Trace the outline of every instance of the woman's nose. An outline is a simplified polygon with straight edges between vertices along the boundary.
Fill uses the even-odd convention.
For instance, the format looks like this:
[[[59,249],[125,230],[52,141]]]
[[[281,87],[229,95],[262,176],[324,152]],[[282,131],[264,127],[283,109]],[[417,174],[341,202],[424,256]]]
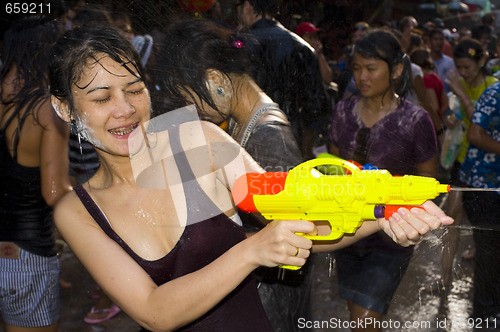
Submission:
[[[116,101],[114,113],[116,117],[128,117],[132,114],[135,113],[135,108],[130,101],[126,96],[122,96],[122,97],[116,99]]]

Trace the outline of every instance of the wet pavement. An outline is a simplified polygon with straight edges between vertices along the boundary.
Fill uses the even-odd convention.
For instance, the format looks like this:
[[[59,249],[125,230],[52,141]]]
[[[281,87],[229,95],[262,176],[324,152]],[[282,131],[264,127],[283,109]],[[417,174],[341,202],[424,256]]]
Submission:
[[[384,331],[437,331],[460,332],[474,331],[466,324],[471,310],[472,270],[472,260],[461,259],[461,253],[472,245],[472,232],[465,227],[460,232],[460,242],[455,261],[453,287],[449,292],[431,293],[422,289],[437,283],[441,272],[440,261],[442,246],[441,235],[446,229],[437,231],[417,246],[406,274],[395,295],[383,324]],[[83,318],[95,302],[90,295],[96,287],[92,279],[69,249],[66,249],[61,257],[62,269],[62,277],[73,284],[71,288],[62,290],[62,298],[63,304],[61,322],[61,332],[138,332],[140,328],[123,311],[110,320],[99,324],[91,325],[84,323]],[[335,262],[331,254],[315,254],[312,258],[314,262],[314,277],[312,293],[313,297],[312,306],[313,318],[307,324],[314,326],[313,332],[332,331],[350,331],[345,325],[348,321],[348,313],[345,301],[339,298],[337,288]],[[5,332],[1,325],[0,332]]]

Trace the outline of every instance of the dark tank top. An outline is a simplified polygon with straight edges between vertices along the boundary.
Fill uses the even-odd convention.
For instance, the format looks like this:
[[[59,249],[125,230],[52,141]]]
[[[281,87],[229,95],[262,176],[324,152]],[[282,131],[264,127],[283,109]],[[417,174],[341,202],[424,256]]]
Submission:
[[[198,222],[190,222],[190,217],[196,210],[214,204],[206,195],[201,199],[191,201],[190,197],[200,197],[201,188],[196,181],[191,181],[195,177],[181,148],[178,130],[173,129],[168,131],[175,160],[180,172],[186,197],[187,215],[187,224],[183,233],[179,240],[172,250],[164,257],[154,261],[149,261],[141,258],[114,232],[103,213],[82,186],[75,187],[75,191],[90,214],[107,235],[119,244],[151,277],[158,286],[174,279],[198,270],[209,264],[236,244],[245,239],[243,228],[235,223],[224,214],[220,214]],[[234,290],[224,298],[221,302],[200,318],[178,331],[243,331],[253,332],[258,331],[273,331],[265,313],[258,294],[255,280],[250,275]]]
[[[40,167],[26,167],[17,163],[17,154],[11,155],[9,151],[5,130],[13,120],[12,116],[0,130],[0,241],[14,242],[20,247],[29,252],[37,255],[49,257],[56,255],[55,243],[53,231],[52,208],[48,206],[42,196],[41,189],[41,182]],[[14,144],[16,151],[18,139]]]

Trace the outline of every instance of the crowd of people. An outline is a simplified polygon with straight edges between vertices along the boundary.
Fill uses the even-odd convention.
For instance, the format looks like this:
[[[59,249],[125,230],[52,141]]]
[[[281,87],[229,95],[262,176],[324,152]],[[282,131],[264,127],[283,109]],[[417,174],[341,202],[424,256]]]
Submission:
[[[500,287],[495,280],[500,264],[495,252],[499,248],[498,233],[486,230],[497,225],[499,194],[450,192],[444,211],[431,201],[424,202],[423,209],[400,209],[390,217],[363,224],[357,231],[332,242],[312,241],[296,233],[324,234],[330,231],[324,224],[298,220],[267,220],[257,213],[250,214],[237,210],[231,191],[236,180],[245,173],[285,172],[323,152],[357,163],[389,170],[394,175],[440,176],[443,171],[440,160],[447,131],[459,125],[465,127],[459,154],[443,180],[459,187],[498,188],[500,165],[500,115],[497,42],[490,14],[466,33],[451,38],[441,19],[422,23],[409,15],[392,24],[374,26],[358,21],[338,59],[330,58],[320,27],[307,21],[288,28],[277,20],[278,0],[237,0],[234,7],[239,27],[209,17],[193,19],[180,16],[165,24],[164,30],[136,35],[127,12],[110,12],[96,5],[86,5],[75,12],[61,11],[58,17],[23,17],[13,23],[2,38],[0,80],[0,315],[8,331],[58,331],[60,318],[60,250],[66,243],[96,282],[96,288],[88,291],[98,299],[84,319],[89,325],[109,320],[123,310],[145,331],[299,331],[298,318],[310,317],[312,269],[307,257],[316,252],[333,252],[337,265],[340,296],[347,302],[351,320],[370,318],[383,320],[416,246],[425,234],[452,223],[463,224],[466,219],[474,226],[475,249],[469,255],[475,263],[473,319],[500,318]],[[457,227],[445,230],[440,290],[452,288],[451,268],[459,239]],[[450,111],[449,98],[459,100],[460,112]],[[282,265],[300,266],[300,270],[283,272]]]

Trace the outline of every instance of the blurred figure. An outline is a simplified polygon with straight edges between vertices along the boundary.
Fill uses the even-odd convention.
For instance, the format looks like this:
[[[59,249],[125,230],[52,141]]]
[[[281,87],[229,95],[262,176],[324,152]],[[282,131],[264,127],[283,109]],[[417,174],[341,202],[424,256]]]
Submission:
[[[478,40],[482,45],[483,49],[487,52],[489,58],[490,49],[490,45],[492,42],[492,32],[491,27],[484,25],[479,24],[481,25],[476,25],[472,27],[471,32],[471,38],[474,39]],[[496,40],[495,42],[494,46],[496,44]],[[494,47],[492,51],[494,52]]]
[[[301,22],[295,29],[295,33],[301,37],[313,47],[319,62],[322,79],[324,84],[329,84],[332,80],[332,71],[329,65],[323,52],[323,45],[321,41],[319,33],[322,30],[318,28],[313,24],[309,22]]]
[[[367,33],[370,28],[370,26],[367,22],[361,21],[362,22],[357,22],[354,26],[354,30],[351,35],[351,43],[352,45],[356,43],[357,40]]]
[[[467,39],[471,38],[471,30],[469,28],[465,27],[461,27],[458,32],[459,34],[457,42],[461,42],[463,39]]]
[[[500,219],[499,207],[500,203],[500,196],[498,192],[465,192],[463,196],[464,208],[473,227],[473,235],[476,251],[474,259],[473,302],[472,318],[480,324],[480,328],[490,329],[495,326],[500,318],[500,285],[497,277],[500,272],[500,260],[498,254],[500,250],[500,238],[498,230]],[[496,189],[500,187],[500,138],[498,134],[500,130],[500,83],[497,82],[486,89],[477,102],[468,133],[469,149],[460,171],[460,179],[465,185],[476,188],[489,188]]]
[[[448,92],[448,88],[447,84],[448,80],[448,72],[456,70],[455,64],[453,59],[447,55],[443,54],[443,48],[445,40],[444,34],[442,30],[436,29],[429,32],[429,40],[430,52],[431,58],[435,66],[436,73],[441,79],[444,82],[446,91]]]
[[[412,16],[404,16],[398,23],[398,29],[401,33],[401,39],[400,37],[401,46],[404,52],[407,54],[411,44],[411,39],[412,33],[414,28],[418,26],[418,23],[416,19]]]
[[[484,70],[484,65],[488,57],[487,51],[483,47],[482,43],[473,39],[465,39],[456,45],[454,52],[454,60],[456,65],[457,71],[450,72],[448,82],[451,91],[458,97],[460,104],[461,120],[452,119],[446,126],[452,126],[454,121],[462,121],[468,132],[473,115],[475,106],[479,98],[486,88],[498,81],[495,77],[487,75]],[[446,289],[451,286],[452,278],[451,272],[459,238],[458,228],[450,228],[443,238],[444,249],[442,262],[443,264],[442,287]],[[459,226],[463,221],[463,211],[462,192],[457,191],[453,191],[449,193],[447,205],[447,213],[455,219]],[[450,184],[453,185],[462,186],[459,176],[461,165],[465,159],[469,143],[465,134],[460,151],[451,171]],[[474,248],[461,255],[465,258],[472,258],[474,255]]]
[[[237,11],[239,21],[259,43],[253,47],[254,53],[251,58],[256,68],[252,76],[265,93],[278,103],[290,122],[302,152],[303,156],[306,160],[314,157],[312,150],[320,135],[326,132],[325,125],[329,116],[329,110],[320,70],[318,60],[313,48],[301,38],[287,29],[274,18],[278,9],[278,0],[238,0]]]
[[[500,78],[500,39],[497,39],[496,48],[494,55],[490,59],[486,64],[485,69],[487,75],[489,75],[493,76],[497,78]]]
[[[438,139],[443,139],[444,127],[442,121],[445,112],[448,108],[448,97],[444,88],[444,83],[434,71],[435,66],[430,57],[429,51],[425,49],[418,49],[411,53],[410,59],[414,63],[420,66],[423,72],[423,80],[426,91],[425,97],[429,106],[428,111],[433,121]]]
[[[24,331],[57,332],[60,313],[59,279],[60,275],[60,266],[55,240],[52,208],[71,189],[68,173],[68,129],[55,113],[50,103],[49,86],[47,72],[50,58],[47,52],[61,33],[56,21],[48,22],[39,17],[30,17],[16,21],[4,35],[1,53],[3,66],[0,71],[0,237],[0,287],[2,291],[0,298],[0,313],[7,326],[6,332]]]
[[[153,40],[152,36],[148,34],[142,35],[136,35],[132,27],[132,24],[129,16],[126,12],[120,11],[113,11],[110,16],[110,20],[113,25],[132,43],[140,55],[141,57],[141,63],[144,68],[146,68],[149,59],[152,53],[153,45]]]

